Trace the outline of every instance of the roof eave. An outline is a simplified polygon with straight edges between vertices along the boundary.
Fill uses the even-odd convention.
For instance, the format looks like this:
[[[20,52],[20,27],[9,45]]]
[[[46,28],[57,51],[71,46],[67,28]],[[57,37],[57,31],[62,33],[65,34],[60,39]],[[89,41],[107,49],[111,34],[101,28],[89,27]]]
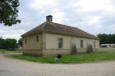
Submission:
[[[46,30],[44,31],[43,32],[56,34],[60,34],[69,36],[73,36],[78,37],[91,39],[100,40],[100,39],[96,37],[94,38],[86,37],[80,36],[69,34],[61,33],[52,31]]]
[[[29,34],[25,34],[21,35],[21,37],[25,37],[30,36],[36,34],[42,33],[44,31],[40,30],[38,32],[34,32]]]

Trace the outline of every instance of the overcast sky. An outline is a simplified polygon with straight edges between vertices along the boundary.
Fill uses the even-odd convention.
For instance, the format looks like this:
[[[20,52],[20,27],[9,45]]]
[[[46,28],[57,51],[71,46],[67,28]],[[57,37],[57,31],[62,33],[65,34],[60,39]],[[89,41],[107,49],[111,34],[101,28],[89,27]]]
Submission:
[[[71,26],[77,27],[89,33],[96,35],[99,33],[115,33],[115,0],[20,0],[19,13],[19,17],[17,18],[21,19],[22,22],[19,24],[13,25],[12,27],[4,26],[1,23],[0,26],[0,37],[7,38],[14,38],[19,39],[22,34],[33,28],[46,21],[46,19],[45,17],[50,14],[51,15],[53,15],[53,21],[58,23],[65,24]]]

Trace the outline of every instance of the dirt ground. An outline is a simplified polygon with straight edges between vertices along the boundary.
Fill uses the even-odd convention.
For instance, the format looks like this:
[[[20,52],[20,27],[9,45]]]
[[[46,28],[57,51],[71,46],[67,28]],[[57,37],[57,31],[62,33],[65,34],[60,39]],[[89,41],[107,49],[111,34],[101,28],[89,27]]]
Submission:
[[[31,62],[19,60],[8,58],[1,54],[0,57],[0,76],[115,76],[115,61],[108,61],[95,63],[91,63],[77,64],[53,64],[37,63]]]

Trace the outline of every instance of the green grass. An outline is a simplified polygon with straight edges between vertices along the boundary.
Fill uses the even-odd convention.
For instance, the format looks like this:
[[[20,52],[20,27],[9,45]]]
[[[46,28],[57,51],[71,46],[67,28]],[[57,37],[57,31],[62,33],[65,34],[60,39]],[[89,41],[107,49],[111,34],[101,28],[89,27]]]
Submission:
[[[21,53],[23,51],[18,50],[14,51],[10,50],[0,49],[0,54],[11,53]]]
[[[66,56],[62,56],[62,57],[58,63],[81,63],[96,62],[110,60],[115,60],[115,51],[104,51],[102,52],[96,52],[88,54],[82,54],[74,55]],[[57,63],[54,61],[55,57],[35,57],[31,56],[17,55],[10,55],[10,57],[18,59],[30,61],[35,62],[50,63]]]

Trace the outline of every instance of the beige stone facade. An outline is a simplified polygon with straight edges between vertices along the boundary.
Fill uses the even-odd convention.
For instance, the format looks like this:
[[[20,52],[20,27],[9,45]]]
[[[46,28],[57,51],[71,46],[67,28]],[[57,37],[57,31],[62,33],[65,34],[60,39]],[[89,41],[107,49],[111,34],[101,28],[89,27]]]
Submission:
[[[88,46],[92,47],[95,52],[98,47],[99,49],[99,39],[93,35],[90,34],[76,27],[67,26],[67,25],[60,24],[53,22],[52,21],[52,16],[50,15],[48,16],[46,16],[46,22],[45,22],[41,24],[35,28],[27,32],[22,35],[23,39],[23,51],[24,49],[23,53],[26,54],[38,56],[54,56],[58,54],[68,55],[77,53],[82,53],[86,52]],[[75,49],[76,47],[76,50],[73,51],[73,47]]]
[[[78,53],[82,53],[86,52],[86,47],[87,49],[88,44],[91,44],[94,50],[95,51],[98,47],[99,49],[99,40],[84,38],[77,37],[73,36],[63,35],[59,34],[49,33],[43,32],[45,33],[36,34],[28,36],[23,38],[23,44],[24,54],[27,54],[39,56],[54,56],[58,54],[69,55],[72,53],[72,44],[76,45],[77,51]],[[58,48],[58,39],[61,38],[63,39],[63,46],[62,48]],[[80,40],[83,40],[83,48],[81,48],[80,43],[81,45]],[[36,39],[38,35],[39,39],[37,42]]]

